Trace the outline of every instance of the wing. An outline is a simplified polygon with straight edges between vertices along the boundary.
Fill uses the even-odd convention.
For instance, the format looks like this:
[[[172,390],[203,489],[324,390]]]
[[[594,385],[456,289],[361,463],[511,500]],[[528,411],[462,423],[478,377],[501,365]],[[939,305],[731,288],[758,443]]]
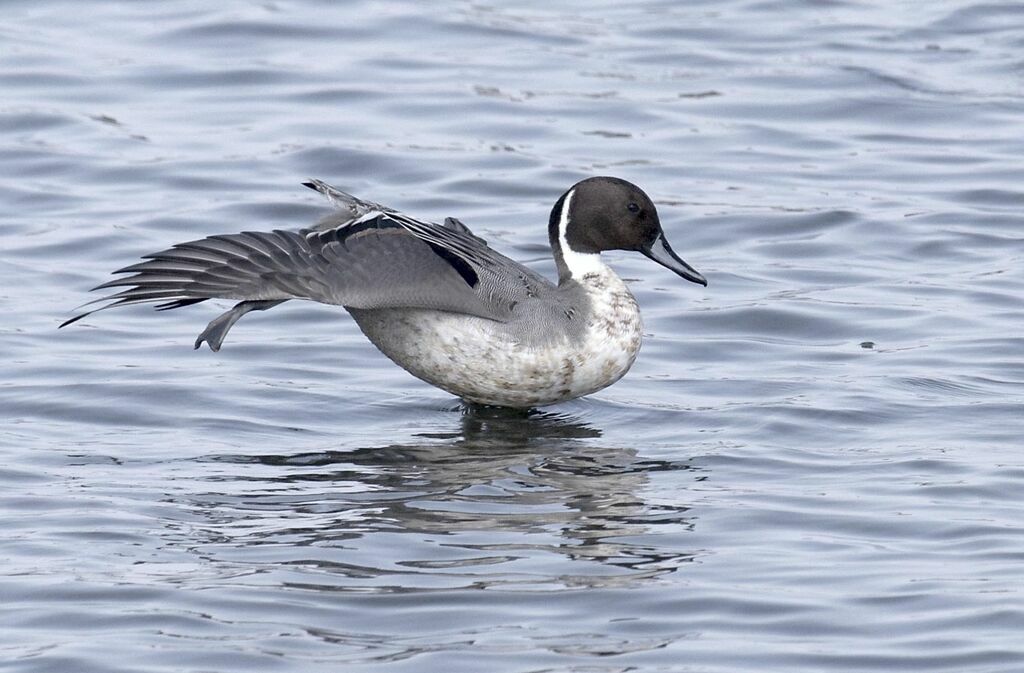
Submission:
[[[159,310],[185,306],[213,298],[236,299],[248,306],[270,307],[285,300],[298,298],[362,309],[409,307],[453,311],[501,321],[507,320],[518,302],[552,285],[543,278],[487,247],[485,243],[462,226],[444,226],[415,220],[389,209],[385,212],[366,202],[358,202],[354,208],[367,211],[352,220],[349,209],[335,214],[335,227],[321,225],[305,231],[245,232],[190,241],[144,257],[145,261],[114,271],[123,276],[93,289],[127,288],[90,303],[107,302],[104,306],[81,314],[63,324],[69,324],[99,310],[141,303],[156,303]],[[240,311],[219,332],[220,338],[245,311]]]
[[[319,180],[312,179],[302,185],[323,194],[338,211],[327,216],[311,228],[303,231],[321,231],[335,228],[349,223],[372,212],[377,212],[400,216],[399,212],[386,206],[373,202],[361,199]],[[443,223],[444,227],[457,231],[470,237],[485,245],[485,240],[473,234],[471,230],[460,220],[450,217],[446,217]]]

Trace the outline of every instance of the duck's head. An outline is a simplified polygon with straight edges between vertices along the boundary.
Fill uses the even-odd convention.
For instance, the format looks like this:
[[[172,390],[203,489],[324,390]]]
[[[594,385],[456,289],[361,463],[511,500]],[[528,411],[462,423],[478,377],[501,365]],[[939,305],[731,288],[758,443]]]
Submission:
[[[629,182],[615,177],[592,177],[577,183],[558,199],[552,210],[549,222],[549,236],[561,280],[574,277],[579,278],[600,266],[599,254],[606,250],[620,250],[637,251],[689,281],[707,286],[706,279],[676,254],[666,239],[654,204],[640,188]]]

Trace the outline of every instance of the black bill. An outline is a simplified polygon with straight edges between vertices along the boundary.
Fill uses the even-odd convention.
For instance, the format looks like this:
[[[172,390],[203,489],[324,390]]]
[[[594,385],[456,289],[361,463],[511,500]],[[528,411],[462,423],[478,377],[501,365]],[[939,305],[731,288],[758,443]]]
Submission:
[[[643,246],[639,249],[644,255],[689,281],[707,286],[706,278],[678,256],[672,249],[662,233],[651,243]]]

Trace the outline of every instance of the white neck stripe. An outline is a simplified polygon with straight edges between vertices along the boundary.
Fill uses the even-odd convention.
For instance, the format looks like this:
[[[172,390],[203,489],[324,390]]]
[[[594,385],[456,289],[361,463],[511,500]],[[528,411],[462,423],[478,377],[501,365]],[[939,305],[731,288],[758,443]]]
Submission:
[[[567,192],[560,214],[558,236],[558,241],[562,258],[571,277],[581,278],[587,274],[601,271],[606,267],[601,261],[599,253],[583,253],[572,250],[567,240],[567,230],[569,222],[570,205],[576,189]]]

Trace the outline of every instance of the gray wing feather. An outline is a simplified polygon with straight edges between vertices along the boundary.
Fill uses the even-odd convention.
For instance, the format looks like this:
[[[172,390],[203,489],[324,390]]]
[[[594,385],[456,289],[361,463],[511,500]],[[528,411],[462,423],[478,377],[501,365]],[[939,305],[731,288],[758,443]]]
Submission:
[[[170,249],[144,256],[144,261],[115,271],[122,276],[93,289],[126,288],[90,303],[108,302],[103,306],[71,318],[62,327],[100,310],[127,305],[159,302],[158,309],[176,308],[214,298],[234,299],[243,302],[212,322],[205,333],[217,347],[235,321],[250,310],[261,310],[295,298],[364,309],[409,307],[459,312],[499,321],[508,320],[518,301],[554,286],[544,278],[490,249],[461,223],[450,218],[442,225],[418,221],[372,202],[363,201],[316,180],[306,184],[329,197],[340,210],[311,229],[295,232],[281,230],[219,235],[175,245]]]

